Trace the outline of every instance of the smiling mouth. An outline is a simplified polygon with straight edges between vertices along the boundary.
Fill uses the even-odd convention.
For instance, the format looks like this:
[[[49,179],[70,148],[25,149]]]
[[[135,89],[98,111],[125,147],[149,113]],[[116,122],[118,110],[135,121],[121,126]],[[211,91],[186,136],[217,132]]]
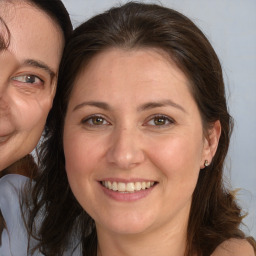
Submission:
[[[156,182],[149,181],[137,182],[130,182],[126,183],[122,182],[118,182],[114,181],[115,182],[107,181],[100,181],[101,185],[110,190],[118,192],[131,193],[139,191],[148,189],[156,185],[158,183]]]

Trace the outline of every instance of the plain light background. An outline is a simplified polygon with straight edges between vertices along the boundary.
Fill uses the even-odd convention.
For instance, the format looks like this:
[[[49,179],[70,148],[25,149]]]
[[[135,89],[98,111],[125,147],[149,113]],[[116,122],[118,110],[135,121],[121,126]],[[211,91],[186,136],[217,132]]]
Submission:
[[[245,212],[250,212],[245,219],[247,228],[243,227],[245,231],[256,237],[256,0],[175,0],[147,1],[145,0],[140,2],[161,4],[167,7],[175,9],[181,12],[194,21],[209,39],[218,55],[223,67],[224,78],[226,83],[227,98],[230,111],[235,120],[235,125],[228,157],[226,161],[226,177],[227,185],[231,179],[231,185],[233,189],[241,188],[238,194],[238,199]],[[109,0],[63,0],[71,16],[74,27],[78,26],[82,22],[91,17],[109,8],[126,2],[127,1]]]

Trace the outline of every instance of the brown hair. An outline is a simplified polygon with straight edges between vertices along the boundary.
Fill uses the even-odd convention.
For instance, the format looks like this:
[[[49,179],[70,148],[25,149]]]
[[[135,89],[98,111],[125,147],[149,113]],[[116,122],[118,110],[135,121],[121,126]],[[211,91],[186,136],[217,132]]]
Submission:
[[[195,254],[199,256],[211,254],[219,244],[230,238],[245,238],[244,234],[240,231],[239,226],[242,220],[241,210],[236,203],[233,195],[223,185],[223,164],[228,150],[233,123],[227,109],[221,65],[215,52],[208,40],[196,25],[186,17],[177,11],[156,5],[130,2],[120,7],[113,8],[102,14],[96,16],[76,28],[71,39],[66,47],[60,71],[59,83],[53,107],[48,118],[45,133],[45,140],[40,151],[41,173],[37,178],[32,195],[34,206],[30,214],[29,227],[31,232],[35,226],[34,219],[44,206],[47,213],[37,234],[40,241],[37,248],[47,255],[62,255],[75,227],[78,241],[82,243],[83,255],[96,255],[97,237],[94,221],[81,207],[74,197],[69,186],[65,170],[65,157],[63,152],[62,135],[66,110],[74,82],[82,68],[97,54],[109,48],[135,49],[140,48],[155,48],[160,49],[167,53],[176,64],[186,75],[190,82],[192,93],[200,111],[205,132],[218,119],[221,123],[222,131],[217,151],[210,166],[201,171],[193,197],[188,226],[186,256]]]
[[[6,50],[9,44],[10,37],[10,33],[8,28],[3,19],[0,16],[0,51],[4,50],[5,48]]]
[[[0,172],[0,178],[8,174],[19,174],[33,179],[35,176],[38,170],[38,168],[34,158],[31,154],[29,154],[24,157],[20,159],[11,165],[4,169]]]

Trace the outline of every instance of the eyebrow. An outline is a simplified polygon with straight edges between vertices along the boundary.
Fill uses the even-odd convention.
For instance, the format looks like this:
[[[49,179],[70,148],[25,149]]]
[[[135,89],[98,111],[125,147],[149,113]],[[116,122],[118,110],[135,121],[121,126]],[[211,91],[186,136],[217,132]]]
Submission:
[[[92,106],[100,108],[105,110],[109,110],[110,108],[110,106],[106,103],[102,102],[90,101],[85,101],[87,102],[82,102],[82,103],[75,106],[73,110],[74,111],[75,111],[85,106]]]
[[[180,110],[184,112],[185,113],[187,113],[187,111],[180,105],[168,99],[166,100],[165,100],[154,102],[149,102],[142,105],[137,108],[137,109],[139,112],[155,108],[162,107],[171,106]],[[110,110],[111,108],[108,104],[104,102],[92,101],[85,101],[80,104],[76,105],[73,110],[74,111],[75,111],[85,106],[92,106],[106,110]]]
[[[46,71],[50,76],[52,80],[56,75],[56,73],[46,64],[40,61],[32,59],[26,59],[25,61],[24,59],[23,65],[30,66],[37,68],[44,69],[42,70]]]
[[[167,99],[165,100],[159,101],[146,103],[138,107],[138,111],[142,111],[151,109],[155,108],[162,107],[170,106],[178,109],[184,112],[185,113],[187,113],[187,111],[180,105],[172,101],[172,100]]]

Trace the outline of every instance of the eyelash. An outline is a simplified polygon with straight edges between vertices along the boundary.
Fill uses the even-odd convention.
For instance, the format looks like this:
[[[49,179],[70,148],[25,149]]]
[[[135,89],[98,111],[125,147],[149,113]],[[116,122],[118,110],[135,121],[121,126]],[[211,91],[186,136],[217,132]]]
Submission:
[[[44,81],[42,79],[35,75],[27,74],[23,74],[25,75],[20,75],[13,77],[12,76],[12,80],[18,83],[27,84],[36,85],[40,86],[44,85]],[[33,81],[32,82],[28,81],[32,78]]]
[[[157,128],[163,128],[171,125],[175,123],[175,121],[171,118],[165,115],[162,115],[158,114],[160,115],[155,115],[148,118],[148,120],[142,125],[145,126],[149,126],[153,127],[154,126]],[[94,115],[92,115],[84,119],[83,118],[81,122],[83,125],[87,125],[93,127],[111,125],[111,123],[106,120],[103,116],[96,114]],[[94,120],[97,121],[97,119],[102,123],[98,124],[93,123]],[[157,118],[158,120],[163,122],[163,124],[156,124]],[[154,124],[150,124],[153,120]],[[167,122],[169,123],[166,123]]]

